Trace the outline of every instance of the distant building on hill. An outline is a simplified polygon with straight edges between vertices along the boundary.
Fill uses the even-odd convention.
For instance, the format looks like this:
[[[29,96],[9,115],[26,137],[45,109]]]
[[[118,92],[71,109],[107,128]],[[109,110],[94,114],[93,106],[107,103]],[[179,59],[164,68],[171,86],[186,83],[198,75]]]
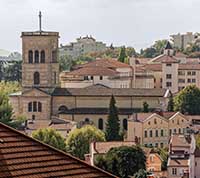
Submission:
[[[61,45],[60,49],[59,49],[61,57],[63,55],[68,55],[73,57],[74,58],[75,58],[82,55],[93,52],[102,52],[106,50],[106,45],[105,43],[96,41],[92,36],[85,36],[87,37],[83,37],[77,38],[77,40],[76,42],[72,42],[68,45]]]
[[[195,42],[195,41],[198,37],[198,35],[191,32],[187,32],[186,34],[180,34],[180,33],[173,35],[171,35],[172,39],[172,40],[174,43],[174,47],[181,49],[186,49],[188,45]]]

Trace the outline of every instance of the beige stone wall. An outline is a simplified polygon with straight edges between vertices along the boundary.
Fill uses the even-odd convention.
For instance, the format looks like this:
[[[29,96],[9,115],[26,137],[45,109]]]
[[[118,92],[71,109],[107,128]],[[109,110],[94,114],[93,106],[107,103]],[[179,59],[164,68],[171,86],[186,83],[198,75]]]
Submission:
[[[104,132],[106,128],[106,124],[108,116],[109,115],[101,114],[102,115],[96,114],[77,114],[73,116],[72,115],[60,114],[59,117],[66,120],[70,120],[74,121],[78,123],[82,121],[85,121],[86,117],[87,118],[91,121],[92,121],[94,125],[98,128],[98,121],[101,117],[102,118],[104,122],[103,121],[103,126],[104,130],[103,128]],[[124,119],[128,119],[129,117],[129,115],[119,115],[120,125],[121,130],[123,127],[123,121]]]
[[[184,130],[188,127],[190,126],[190,121],[189,121],[181,114],[177,114],[172,118],[170,118],[169,123],[169,133],[171,129],[171,133],[184,133]]]
[[[36,35],[30,36],[22,35],[22,51],[23,55],[22,74],[22,85],[23,89],[34,86],[33,80],[33,76],[34,72],[39,72],[40,74],[40,83],[37,87],[47,88],[52,87],[58,86],[59,82],[59,64],[52,61],[52,51],[57,51],[58,49],[58,34],[56,35]],[[28,58],[29,50],[33,50],[33,61],[34,59],[34,53],[37,49],[40,53],[43,49],[45,52],[45,62],[44,64],[40,63],[35,63],[31,64],[28,62]],[[57,55],[57,61],[58,59],[58,53]],[[56,76],[56,81],[55,79]]]
[[[154,153],[152,153],[148,155],[147,158],[146,163],[146,167],[147,171],[151,171],[150,172],[153,170],[153,172],[161,171],[161,168],[162,162],[158,154]]]
[[[127,137],[127,141],[135,141],[136,136],[138,138],[139,138],[141,144],[143,144],[143,124],[140,122],[136,122],[129,120],[128,123],[128,128]]]

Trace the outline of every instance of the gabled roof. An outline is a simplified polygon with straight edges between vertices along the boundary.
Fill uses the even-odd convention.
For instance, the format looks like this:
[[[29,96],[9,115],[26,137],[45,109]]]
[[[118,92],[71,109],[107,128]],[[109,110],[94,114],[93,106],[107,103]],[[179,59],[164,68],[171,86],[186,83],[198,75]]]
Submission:
[[[120,68],[130,68],[130,65],[120,62],[116,59],[106,59],[102,58],[104,59],[98,59],[94,61],[86,63],[86,64],[79,65],[74,67],[74,68],[78,69],[76,68],[91,67],[95,67],[95,68],[99,67],[104,68],[115,68],[113,69]]]
[[[10,178],[14,177],[19,178],[42,178],[46,177],[51,178],[104,178],[114,178],[114,176],[98,168],[93,167],[82,161],[64,152],[58,150],[46,144],[40,142],[34,139],[23,134],[16,130],[5,125],[0,123],[0,176],[2,178]]]
[[[165,49],[173,49],[169,41],[168,41],[166,45]]]

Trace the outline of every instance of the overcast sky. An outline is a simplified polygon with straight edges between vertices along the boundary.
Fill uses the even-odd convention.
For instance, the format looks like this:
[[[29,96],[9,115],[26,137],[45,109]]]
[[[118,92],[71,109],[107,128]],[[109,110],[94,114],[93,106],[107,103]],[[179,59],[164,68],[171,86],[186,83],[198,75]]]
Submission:
[[[43,15],[43,30],[51,30],[60,32],[60,43],[65,44],[75,40],[78,36],[90,35],[94,36],[98,41],[102,41],[108,44],[112,43],[116,46],[123,45],[132,46],[138,49],[146,47],[152,44],[156,40],[169,38],[170,34],[174,34],[179,32],[183,33],[189,31],[195,32],[200,31],[200,17],[199,13],[200,9],[200,0],[0,0],[0,49],[15,50],[21,52],[21,42],[20,35],[21,31],[31,31],[38,30],[38,11],[41,10]]]

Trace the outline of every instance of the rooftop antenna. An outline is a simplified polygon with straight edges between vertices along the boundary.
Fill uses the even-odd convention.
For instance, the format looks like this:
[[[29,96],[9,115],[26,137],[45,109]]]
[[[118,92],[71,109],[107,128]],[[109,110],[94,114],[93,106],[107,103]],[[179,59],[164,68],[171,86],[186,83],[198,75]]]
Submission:
[[[41,18],[42,20],[42,14],[40,10],[39,13],[39,31],[41,34],[42,30],[42,23]]]

